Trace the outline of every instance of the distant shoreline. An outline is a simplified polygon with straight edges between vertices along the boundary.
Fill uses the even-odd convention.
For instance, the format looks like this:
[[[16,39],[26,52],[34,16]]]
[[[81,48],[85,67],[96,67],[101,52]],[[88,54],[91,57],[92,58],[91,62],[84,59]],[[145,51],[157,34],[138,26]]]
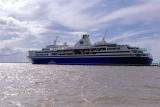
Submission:
[[[29,62],[0,62],[1,63],[31,63]]]

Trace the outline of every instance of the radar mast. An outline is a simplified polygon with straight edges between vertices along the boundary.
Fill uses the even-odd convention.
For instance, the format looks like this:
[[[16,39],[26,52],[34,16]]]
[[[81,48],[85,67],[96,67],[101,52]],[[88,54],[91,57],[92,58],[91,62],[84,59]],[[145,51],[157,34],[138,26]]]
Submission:
[[[53,45],[56,46],[57,44],[57,43],[59,36],[56,36],[55,41],[54,39]]]

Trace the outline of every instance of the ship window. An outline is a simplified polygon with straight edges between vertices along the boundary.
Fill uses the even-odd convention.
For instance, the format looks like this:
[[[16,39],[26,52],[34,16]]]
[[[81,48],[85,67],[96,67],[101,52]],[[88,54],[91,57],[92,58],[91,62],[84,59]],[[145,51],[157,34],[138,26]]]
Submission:
[[[119,50],[121,48],[107,48],[107,50]]]
[[[80,41],[80,44],[83,44],[83,41]]]
[[[142,56],[140,54],[136,54],[136,56]]]

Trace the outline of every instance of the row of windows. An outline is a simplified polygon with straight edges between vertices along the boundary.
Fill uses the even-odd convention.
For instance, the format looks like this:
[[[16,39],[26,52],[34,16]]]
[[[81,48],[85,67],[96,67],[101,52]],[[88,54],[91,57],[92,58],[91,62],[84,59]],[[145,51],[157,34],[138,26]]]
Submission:
[[[137,53],[143,53],[143,51],[136,50],[132,50],[132,52]]]
[[[136,56],[147,56],[144,54],[136,54]]]
[[[54,55],[58,55],[56,54],[61,55],[65,55],[78,54],[90,54],[103,53],[128,53],[130,51],[117,51],[105,52],[107,51],[101,52],[93,52],[85,51],[81,51],[79,50],[78,52],[78,50],[74,52],[70,52],[64,53],[66,52],[62,53],[64,52],[52,53],[50,54]],[[43,53],[41,54],[37,54],[35,55],[42,56],[40,55],[45,55],[45,56],[49,54],[45,54]]]
[[[104,48],[92,48],[90,49],[80,49],[66,50],[58,50],[54,52],[58,52],[57,51],[61,52],[74,51],[78,50],[77,51],[79,50],[84,51],[96,51],[109,50],[119,50],[121,48],[106,48],[108,49]],[[41,53],[39,54],[43,53],[50,52],[48,53],[53,52],[53,50],[48,50],[44,51],[38,51],[34,53]]]
[[[129,53],[131,51],[104,51],[102,52],[95,52],[98,53]]]
[[[121,48],[107,48],[107,50],[119,50]]]
[[[38,56],[48,56],[48,54],[35,54]]]

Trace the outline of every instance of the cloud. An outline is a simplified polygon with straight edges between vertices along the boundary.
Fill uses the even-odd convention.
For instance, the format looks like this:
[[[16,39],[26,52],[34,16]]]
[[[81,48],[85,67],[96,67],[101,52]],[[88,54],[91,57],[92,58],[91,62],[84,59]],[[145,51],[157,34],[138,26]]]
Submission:
[[[61,2],[67,2],[62,0],[62,1],[49,2],[51,3],[48,6],[48,10],[54,10],[52,11],[48,11],[47,18],[48,16],[48,19],[54,22],[57,22],[65,26],[75,29],[83,29],[88,28],[88,27],[93,25],[95,23],[92,18],[94,18],[92,15],[91,17],[89,13],[87,13],[87,9],[91,8],[92,7],[96,6],[100,3],[101,3],[102,0],[88,0],[86,4],[86,1],[84,0],[69,0],[71,1],[64,4],[62,3],[61,5]]]
[[[160,29],[147,29],[149,30],[135,31],[129,31],[119,35],[120,36],[111,37],[113,38],[109,39],[110,42],[124,39],[126,40],[132,37],[139,36],[139,37],[142,36],[147,36],[145,34],[149,35],[148,34],[148,33],[152,33],[155,32],[160,31]]]
[[[142,3],[127,7],[125,7],[121,9],[116,10],[105,16],[101,18],[98,22],[101,23],[112,22],[116,20],[123,21],[123,22],[128,21],[126,22],[130,21],[134,23],[138,20],[147,21],[149,20],[154,21],[155,18],[160,18],[160,15],[156,14],[159,12],[160,8],[160,1],[157,0],[153,1],[155,0],[146,2],[145,0],[145,3]]]

